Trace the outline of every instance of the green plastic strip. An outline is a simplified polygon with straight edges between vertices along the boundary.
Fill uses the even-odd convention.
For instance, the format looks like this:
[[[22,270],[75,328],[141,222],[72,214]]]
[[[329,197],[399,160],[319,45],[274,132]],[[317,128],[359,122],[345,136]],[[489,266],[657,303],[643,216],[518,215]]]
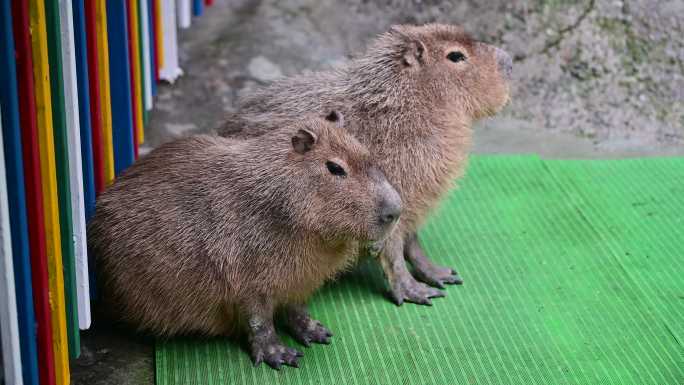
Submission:
[[[678,384],[684,382],[684,350],[681,345],[684,284],[682,229],[684,224],[684,159],[662,159],[623,161],[543,161],[536,157],[475,157],[460,188],[451,194],[420,234],[429,255],[438,263],[457,267],[466,282],[464,286],[447,288],[447,298],[435,299],[433,308],[407,304],[398,308],[385,299],[382,273],[369,261],[319,292],[312,300],[311,312],[335,333],[332,345],[301,348],[305,354],[299,369],[285,368],[278,372],[263,365],[255,368],[239,345],[226,339],[181,338],[157,343],[156,376],[158,385],[185,384],[520,384]],[[297,345],[286,337],[287,344]]]
[[[684,160],[676,158],[632,159],[617,162],[547,162],[548,167],[556,178],[565,188],[579,192],[572,197],[591,223],[599,227],[612,249],[614,257],[634,286],[633,290],[662,321],[680,343],[684,342],[684,278],[682,274],[684,270]],[[626,177],[614,177],[622,174]]]
[[[55,153],[57,176],[61,242],[64,277],[68,341],[70,357],[75,358],[80,357],[80,342],[77,301],[74,245],[71,200],[68,149],[68,139],[65,108],[77,109],[79,106],[65,106],[64,85],[62,57],[59,5],[59,0],[45,0],[48,43],[48,55],[49,59]]]

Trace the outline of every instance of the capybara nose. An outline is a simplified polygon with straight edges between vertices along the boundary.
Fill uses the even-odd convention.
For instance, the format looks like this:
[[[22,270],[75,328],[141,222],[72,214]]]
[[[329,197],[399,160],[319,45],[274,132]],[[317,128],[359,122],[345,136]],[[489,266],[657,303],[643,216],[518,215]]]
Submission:
[[[498,65],[499,70],[506,80],[510,80],[512,75],[512,59],[510,55],[505,51],[499,48],[495,48],[495,53]]]
[[[380,221],[383,226],[390,225],[397,221],[401,213],[401,205],[398,201],[394,200],[386,200],[382,205],[380,209]]]

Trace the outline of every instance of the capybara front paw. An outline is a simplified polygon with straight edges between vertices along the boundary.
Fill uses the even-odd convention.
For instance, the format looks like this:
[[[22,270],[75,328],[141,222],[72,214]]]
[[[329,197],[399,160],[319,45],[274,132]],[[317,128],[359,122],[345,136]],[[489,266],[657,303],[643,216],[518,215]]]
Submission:
[[[304,354],[293,348],[290,348],[284,345],[277,339],[257,343],[253,343],[251,347],[251,354],[254,365],[257,366],[263,362],[266,362],[271,368],[279,370],[283,364],[294,367],[298,367],[298,360]]]
[[[416,281],[412,276],[408,275],[393,282],[391,290],[391,295],[394,302],[398,305],[402,305],[404,301],[424,305],[432,305],[430,298],[444,297],[446,295],[441,291],[429,286],[421,282]]]
[[[293,337],[302,344],[308,347],[312,343],[327,344],[331,343],[330,339],[333,335],[331,331],[329,330],[318,321],[308,317],[306,318],[299,318],[290,322],[290,330]]]
[[[421,266],[415,266],[414,273],[415,277],[419,280],[432,286],[444,289],[444,284],[455,284],[459,285],[463,283],[462,279],[456,271],[452,269],[433,264],[426,264]]]

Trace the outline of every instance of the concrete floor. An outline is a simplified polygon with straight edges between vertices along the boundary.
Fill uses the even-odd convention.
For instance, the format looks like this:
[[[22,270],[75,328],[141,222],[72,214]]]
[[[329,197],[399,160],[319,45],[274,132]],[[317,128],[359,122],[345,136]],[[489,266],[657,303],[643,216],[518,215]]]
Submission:
[[[627,141],[613,140],[598,143],[591,139],[574,135],[570,133],[554,132],[518,119],[503,117],[493,118],[477,124],[474,135],[473,154],[537,154],[544,158],[551,159],[615,159],[633,157],[671,156],[684,156],[684,145],[672,144],[644,144],[640,145]]]
[[[288,55],[282,45],[270,53],[282,54],[287,65],[278,65],[262,56],[264,40],[256,40],[253,35],[242,43],[238,41],[241,31],[254,31],[253,25],[259,25],[257,8],[259,3],[218,1],[215,6],[206,10],[205,16],[195,19],[192,28],[181,32],[181,64],[186,74],[173,85],[161,85],[146,135],[148,139],[142,151],[148,151],[158,145],[175,137],[211,129],[219,122],[223,113],[232,111],[240,93],[266,82],[273,76],[298,72],[303,69],[343,59],[334,49],[326,48],[326,38],[316,42],[322,46],[315,51],[319,61],[302,64]],[[611,139],[593,139],[578,136],[515,117],[510,111],[520,107],[515,100],[500,117],[489,119],[476,125],[474,154],[538,154],[546,158],[585,159],[645,156],[684,156],[684,145],[651,141],[640,143],[618,137]],[[153,340],[117,328],[96,316],[91,330],[82,333],[82,357],[72,362],[72,383],[79,385],[130,384],[141,385],[154,384]],[[266,18],[276,26],[286,22],[281,20],[277,14],[267,12]],[[350,48],[340,43],[337,48],[343,51]],[[294,44],[298,44],[301,35],[293,36]],[[333,59],[325,60],[319,58],[329,54]]]

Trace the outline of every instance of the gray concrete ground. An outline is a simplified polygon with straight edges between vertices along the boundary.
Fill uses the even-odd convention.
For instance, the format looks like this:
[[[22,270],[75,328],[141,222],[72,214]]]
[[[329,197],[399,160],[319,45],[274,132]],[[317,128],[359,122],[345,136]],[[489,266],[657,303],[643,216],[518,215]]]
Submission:
[[[212,130],[225,114],[234,110],[239,95],[279,76],[327,67],[345,61],[350,53],[361,49],[370,37],[396,23],[450,22],[464,25],[479,38],[501,45],[515,56],[513,102],[499,116],[480,123],[476,126],[474,152],[482,154],[535,153],[548,158],[614,158],[638,156],[684,156],[684,31],[684,2],[644,0],[617,1],[591,0],[561,2],[557,0],[480,1],[398,0],[371,1],[299,0],[219,0],[203,17],[194,19],[191,29],[181,31],[180,57],[185,74],[173,85],[161,85],[146,135],[145,151],[175,137]],[[92,330],[82,333],[83,357],[72,363],[72,383],[79,385],[122,384],[153,384],[153,342],[112,326],[96,317]]]

